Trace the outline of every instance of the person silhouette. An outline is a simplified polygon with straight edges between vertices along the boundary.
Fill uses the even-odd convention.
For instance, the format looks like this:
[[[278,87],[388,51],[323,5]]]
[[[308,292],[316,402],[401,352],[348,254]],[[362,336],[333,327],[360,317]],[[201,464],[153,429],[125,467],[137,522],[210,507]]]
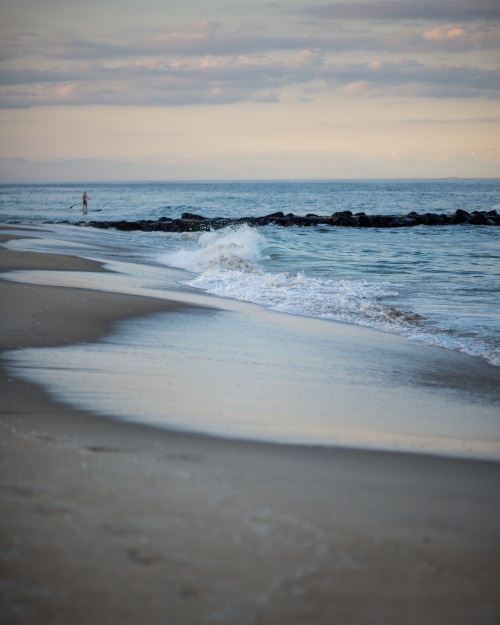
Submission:
[[[84,192],[82,196],[82,210],[83,214],[86,214],[88,209],[88,200],[91,199],[91,198],[87,196],[86,192]]]

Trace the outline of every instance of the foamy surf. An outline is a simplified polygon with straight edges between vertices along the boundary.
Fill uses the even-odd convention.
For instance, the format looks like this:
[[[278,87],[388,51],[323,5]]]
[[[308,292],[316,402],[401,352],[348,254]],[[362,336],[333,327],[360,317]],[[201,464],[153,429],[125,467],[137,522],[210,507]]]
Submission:
[[[433,327],[432,321],[411,310],[405,310],[401,302],[400,291],[405,285],[389,282],[371,282],[364,280],[327,279],[310,276],[305,272],[292,273],[264,271],[263,264],[271,258],[264,250],[269,247],[269,241],[255,228],[245,226],[237,228],[230,228],[201,234],[197,240],[189,240],[186,247],[175,252],[162,256],[161,262],[190,271],[198,276],[184,282],[188,286],[200,289],[210,294],[256,304],[278,312],[356,324],[403,336],[411,340],[483,357],[493,364],[500,365],[500,352],[479,341],[455,336],[451,332]]]
[[[259,270],[258,264],[263,258],[260,248],[264,245],[265,239],[258,231],[247,226],[237,228],[228,228],[217,231],[206,232],[199,236],[195,247],[182,249],[163,257],[163,261],[167,264],[196,273],[201,272],[208,272],[217,273],[222,271],[237,272],[254,272]]]

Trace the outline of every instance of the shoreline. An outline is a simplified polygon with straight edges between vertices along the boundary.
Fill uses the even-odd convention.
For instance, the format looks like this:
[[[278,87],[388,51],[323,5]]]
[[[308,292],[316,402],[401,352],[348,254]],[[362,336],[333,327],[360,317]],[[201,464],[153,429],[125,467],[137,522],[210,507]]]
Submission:
[[[402,453],[238,441],[157,429],[93,415],[55,401],[39,387],[6,374],[3,366],[0,380],[4,405],[0,416],[2,457],[1,500],[0,616],[6,623],[128,623],[223,624],[310,625],[390,622],[452,624],[497,624],[500,614],[498,587],[500,580],[500,463]],[[59,345],[104,336],[116,319],[178,309],[179,303],[94,291],[0,281],[3,306],[1,351],[23,346]],[[100,270],[99,264],[72,257],[0,250],[2,268],[62,268],[84,271]]]

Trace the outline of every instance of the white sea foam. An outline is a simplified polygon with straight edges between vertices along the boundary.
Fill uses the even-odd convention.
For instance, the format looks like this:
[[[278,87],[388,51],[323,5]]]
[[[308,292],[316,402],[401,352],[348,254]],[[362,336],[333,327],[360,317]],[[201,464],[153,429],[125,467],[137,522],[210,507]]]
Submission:
[[[199,274],[196,278],[185,282],[190,286],[202,289],[212,294],[263,305],[276,311],[356,322],[362,319],[391,323],[397,317],[403,318],[406,314],[393,307],[382,305],[381,300],[398,296],[394,285],[387,282],[371,283],[364,281],[354,281],[323,279],[307,276],[302,272],[297,274],[285,273],[270,273],[262,270],[260,262],[265,258],[260,249],[265,245],[265,239],[257,230],[246,226],[236,229],[225,229],[200,235],[197,247],[181,250],[165,256],[164,261],[173,266],[180,267]]]
[[[246,226],[238,228],[228,228],[202,234],[196,242],[189,241],[192,246],[164,256],[161,260],[167,264],[185,269],[198,275],[184,283],[189,286],[201,289],[210,294],[258,304],[279,312],[353,323],[404,336],[412,340],[484,357],[493,364],[500,365],[500,354],[483,343],[454,336],[446,331],[438,330],[424,317],[402,308],[399,295],[400,284],[389,282],[371,282],[364,280],[327,279],[309,276],[304,273],[268,272],[263,269],[263,262],[268,258],[262,251],[267,242],[265,238],[258,230]]]
[[[167,264],[194,272],[209,272],[216,273],[222,271],[235,271],[242,272],[257,271],[259,261],[263,259],[260,250],[264,240],[258,231],[247,226],[237,228],[227,228],[217,231],[206,232],[199,236],[196,247],[182,249],[163,257],[163,261]]]

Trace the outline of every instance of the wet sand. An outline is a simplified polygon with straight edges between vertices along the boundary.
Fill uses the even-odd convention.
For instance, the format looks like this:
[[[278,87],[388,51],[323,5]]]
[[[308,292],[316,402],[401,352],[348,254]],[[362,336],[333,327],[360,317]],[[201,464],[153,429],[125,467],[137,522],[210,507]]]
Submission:
[[[38,387],[1,371],[0,621],[4,623],[75,624],[246,624],[287,625],[401,623],[452,624],[497,624],[500,619],[500,463],[409,454],[233,441],[173,432],[106,419],[59,403]],[[114,320],[187,307],[177,302],[79,289],[13,283],[0,280],[0,350],[94,340],[108,332]],[[0,250],[0,270],[20,268],[100,271],[100,264],[64,256]]]

